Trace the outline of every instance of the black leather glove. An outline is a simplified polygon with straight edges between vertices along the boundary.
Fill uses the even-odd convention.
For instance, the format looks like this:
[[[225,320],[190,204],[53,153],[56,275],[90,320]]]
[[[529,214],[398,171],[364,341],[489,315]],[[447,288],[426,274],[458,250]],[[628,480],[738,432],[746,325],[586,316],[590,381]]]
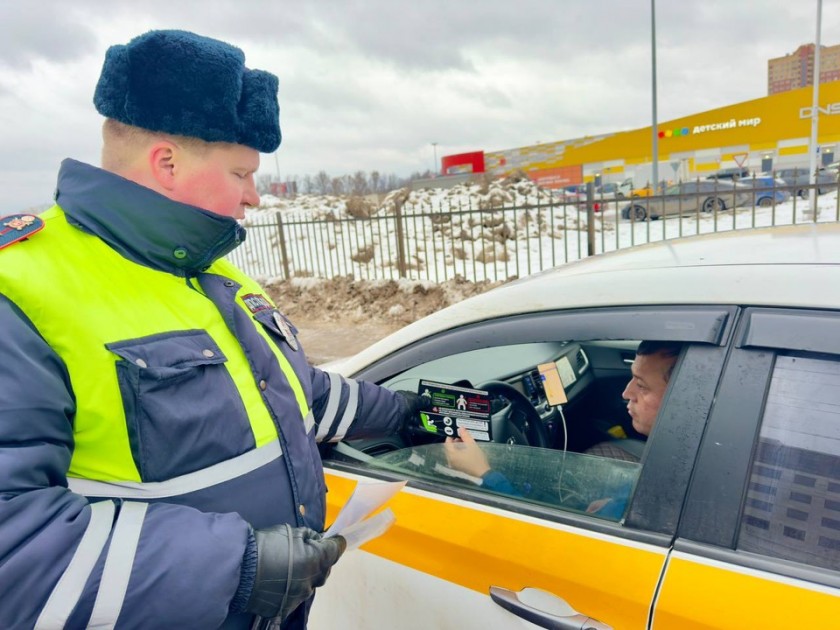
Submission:
[[[325,538],[314,530],[304,527],[294,528],[286,524],[254,531],[258,554],[256,574],[253,589],[245,610],[264,618],[285,618],[314,593],[314,589],[324,584],[331,570],[346,548],[346,540],[340,536]]]
[[[431,397],[427,395],[420,395],[414,392],[406,390],[398,390],[396,393],[402,396],[404,404],[401,427],[403,429],[409,429],[420,426],[421,422],[418,414],[422,411],[426,411],[432,409],[432,404]]]

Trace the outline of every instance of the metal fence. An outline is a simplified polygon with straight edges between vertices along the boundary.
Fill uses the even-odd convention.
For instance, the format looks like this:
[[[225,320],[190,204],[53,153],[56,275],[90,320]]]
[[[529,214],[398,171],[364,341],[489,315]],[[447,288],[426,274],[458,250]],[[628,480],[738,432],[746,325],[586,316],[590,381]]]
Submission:
[[[247,241],[228,256],[231,261],[257,279],[351,276],[355,279],[411,279],[437,283],[458,277],[472,281],[502,281],[530,274],[588,256],[647,243],[703,233],[810,222],[840,222],[840,197],[836,181],[817,185],[772,183],[764,186],[755,178],[733,186],[730,182],[703,180],[681,183],[658,195],[613,199],[593,194],[591,184],[587,195],[577,198],[559,196],[547,202],[507,206],[469,196],[456,202],[432,204],[399,203],[370,217],[305,220],[277,212],[271,220],[247,221]],[[819,188],[817,211],[813,211],[807,198],[812,188]],[[690,191],[692,183],[701,184],[709,190]]]

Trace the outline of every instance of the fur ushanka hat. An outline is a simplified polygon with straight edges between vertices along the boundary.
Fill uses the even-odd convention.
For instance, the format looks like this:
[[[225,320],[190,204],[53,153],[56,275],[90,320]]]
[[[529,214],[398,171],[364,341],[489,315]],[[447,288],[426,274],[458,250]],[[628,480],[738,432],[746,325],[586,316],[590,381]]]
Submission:
[[[274,152],[280,144],[279,109],[277,98],[278,78],[269,72],[245,68],[243,51],[227,43],[180,30],[155,30],[138,36],[125,45],[114,45],[108,49],[93,100],[98,113],[126,124],[150,130],[198,138],[211,142],[219,141],[245,145],[264,153]]]

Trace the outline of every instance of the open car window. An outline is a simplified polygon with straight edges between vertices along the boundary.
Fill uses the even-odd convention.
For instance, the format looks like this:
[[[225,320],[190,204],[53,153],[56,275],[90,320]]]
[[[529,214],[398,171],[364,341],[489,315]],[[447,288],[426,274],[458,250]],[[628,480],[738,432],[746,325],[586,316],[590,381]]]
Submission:
[[[622,393],[631,377],[631,369],[639,339],[574,341],[566,340],[500,345],[461,352],[419,363],[381,383],[391,389],[422,393],[430,382],[456,388],[489,392],[494,411],[488,414],[492,437],[482,436],[481,431],[453,410],[451,417],[441,414],[440,425],[434,433],[421,413],[421,425],[400,448],[366,449],[364,444],[353,446],[372,455],[362,464],[373,471],[388,471],[402,478],[414,479],[436,486],[502,496],[540,506],[616,522],[624,517],[641,471],[646,436],[635,432]],[[490,470],[477,473],[454,457],[454,449],[479,448]],[[556,368],[564,404],[550,403],[544,377],[546,366]],[[443,442],[445,435],[456,436],[456,417],[458,427],[467,427],[477,441],[473,445]]]
[[[451,395],[452,410],[461,393],[483,392],[489,398],[491,431],[481,436],[482,428],[453,422],[459,414],[431,410],[419,413],[416,426],[400,435],[356,440],[341,445],[355,449],[355,455],[339,450],[326,465],[354,472],[369,470],[372,477],[408,478],[420,489],[496,506],[515,512],[592,526],[615,532],[614,523],[621,524],[629,537],[673,532],[724,354],[720,342],[728,335],[731,307],[674,305],[541,312],[479,322],[448,330],[406,346],[352,375],[356,378],[373,381],[390,389],[424,394],[425,390]],[[669,384],[649,436],[638,432],[623,395],[630,381],[637,348],[642,340],[680,346]],[[470,465],[460,468],[447,457],[445,436],[456,437],[466,427],[489,463],[489,469]],[[550,401],[544,385],[560,381],[565,402]],[[649,431],[648,420],[639,426]],[[437,390],[439,384],[451,391]]]

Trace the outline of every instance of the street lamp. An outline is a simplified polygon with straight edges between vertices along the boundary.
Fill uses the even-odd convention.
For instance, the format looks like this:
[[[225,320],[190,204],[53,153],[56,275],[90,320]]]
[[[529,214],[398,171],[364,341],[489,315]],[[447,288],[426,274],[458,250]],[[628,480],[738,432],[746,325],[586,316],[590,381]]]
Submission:
[[[651,47],[652,69],[652,148],[653,158],[652,169],[653,187],[654,195],[659,194],[658,153],[658,134],[657,111],[657,84],[656,61],[656,42],[655,19],[655,0],[651,0]]]
[[[438,171],[438,167],[436,155],[436,147],[438,143],[436,142],[432,142],[433,150],[433,175],[437,177]]]
[[[809,145],[809,152],[810,156],[809,163],[809,182],[811,186],[809,192],[810,208],[808,212],[809,217],[816,221],[818,216],[817,199],[818,191],[816,187],[819,149],[818,138],[819,97],[820,67],[821,29],[822,0],[817,0],[817,7],[816,38],[814,53],[812,99],[811,124],[811,131]]]

